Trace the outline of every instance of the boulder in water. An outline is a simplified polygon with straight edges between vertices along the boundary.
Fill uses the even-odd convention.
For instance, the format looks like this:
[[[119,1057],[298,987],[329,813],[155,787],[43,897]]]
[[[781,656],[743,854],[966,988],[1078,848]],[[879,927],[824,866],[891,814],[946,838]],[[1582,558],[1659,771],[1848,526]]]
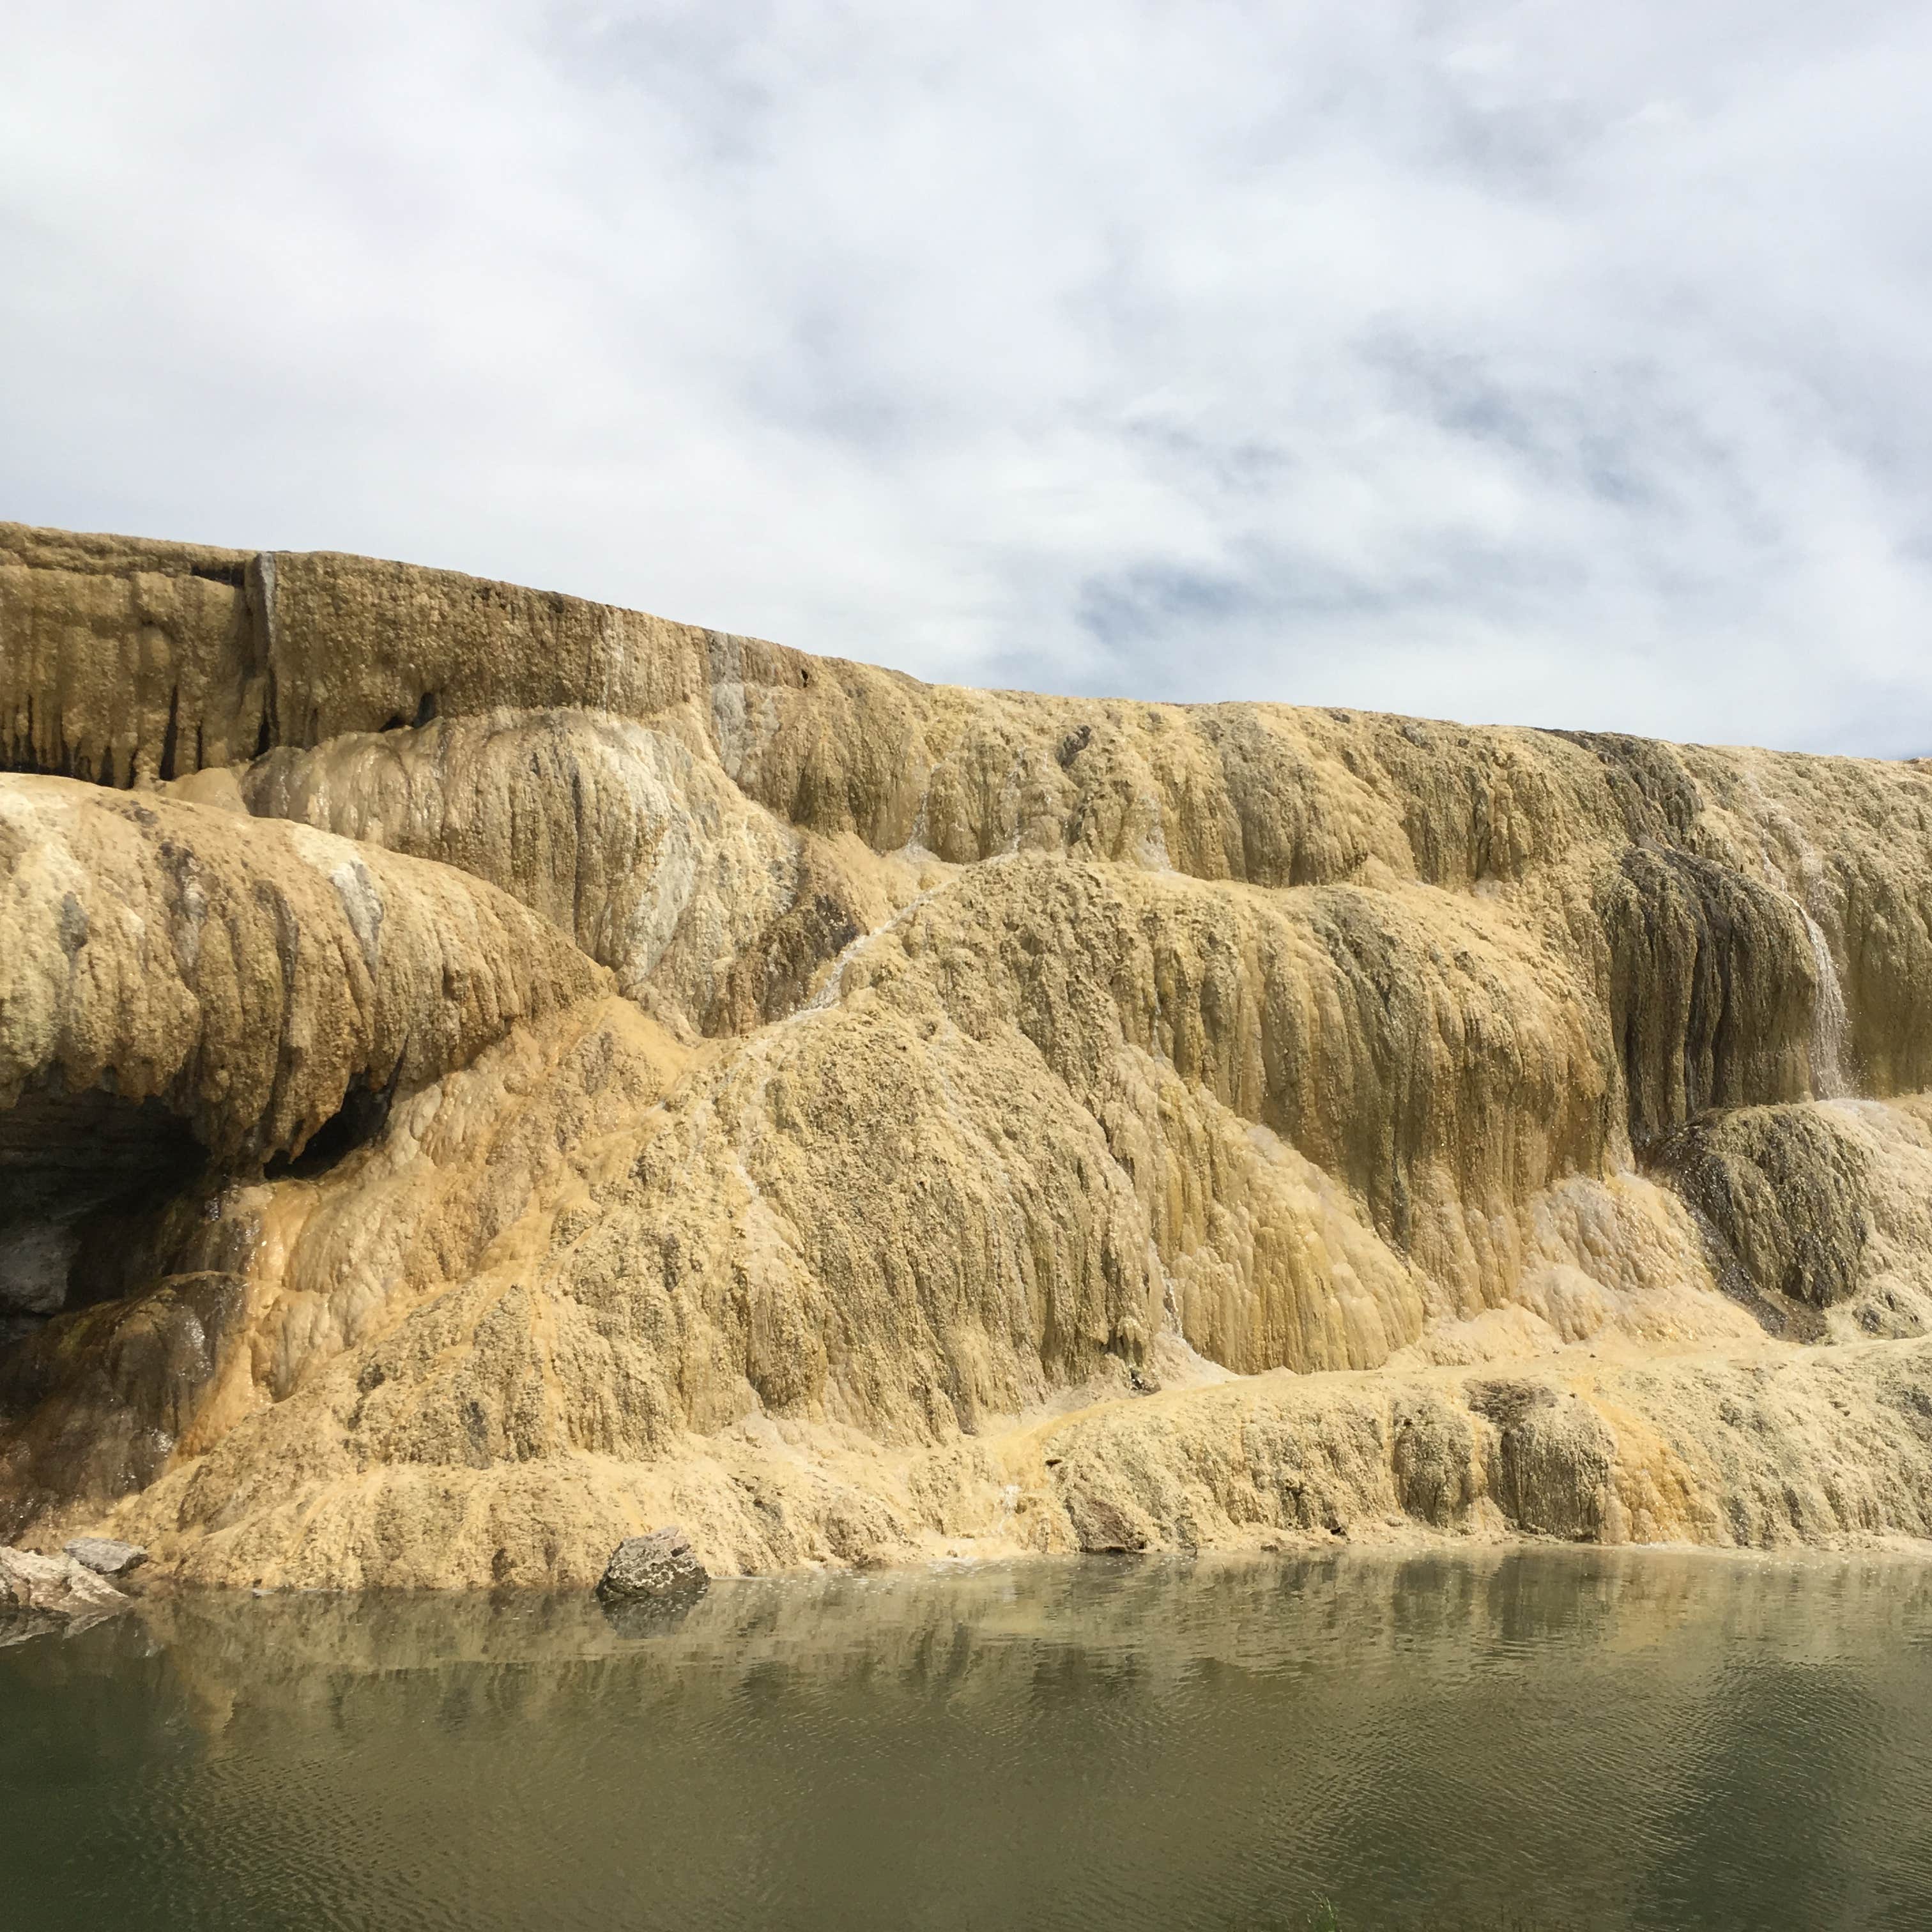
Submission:
[[[0,1545],[0,1644],[16,1642],[33,1636],[58,1631],[72,1634],[123,1609],[130,1600],[121,1592],[67,1553],[55,1557]]]
[[[115,1539],[83,1537],[71,1540],[64,1546],[66,1554],[98,1576],[110,1578],[124,1575],[146,1562],[148,1552],[142,1546]]]
[[[609,1600],[680,1600],[700,1594],[708,1587],[709,1574],[695,1556],[688,1539],[676,1526],[668,1526],[648,1534],[626,1539],[614,1552],[598,1587],[599,1594]]]

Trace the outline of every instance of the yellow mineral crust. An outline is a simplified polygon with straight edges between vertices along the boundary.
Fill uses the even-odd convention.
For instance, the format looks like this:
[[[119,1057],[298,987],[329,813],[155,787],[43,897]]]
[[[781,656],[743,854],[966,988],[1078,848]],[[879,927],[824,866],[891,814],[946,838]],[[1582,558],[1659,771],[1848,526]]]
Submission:
[[[1912,766],[1252,705],[1182,707],[960,691],[568,598],[365,559],[224,551],[0,526],[1,811],[0,1538],[40,1543],[104,1526],[195,1580],[303,1586],[590,1582],[621,1536],[675,1519],[714,1569],[903,1562],[920,1556],[1518,1534],[1765,1546],[1932,1537],[1932,782]]]
[[[507,896],[464,875],[292,825],[273,824],[155,795],[128,794],[52,777],[12,776],[0,788],[0,898],[7,944],[0,952],[0,1107],[50,1083],[74,1094],[104,1084],[134,1103],[158,1098],[218,1156],[299,1153],[313,1132],[338,1111],[352,1082],[412,1088],[470,1058],[518,1019],[533,1018],[604,991],[607,976],[553,927]]]

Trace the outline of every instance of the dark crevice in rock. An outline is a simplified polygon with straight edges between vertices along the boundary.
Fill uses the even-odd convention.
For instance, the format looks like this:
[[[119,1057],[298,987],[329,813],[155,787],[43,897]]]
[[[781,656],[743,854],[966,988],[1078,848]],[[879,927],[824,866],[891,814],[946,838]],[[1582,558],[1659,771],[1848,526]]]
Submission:
[[[204,1270],[165,1276],[124,1300],[64,1312],[0,1355],[0,1543],[14,1538],[45,1508],[79,1498],[104,1504],[154,1480],[241,1334],[248,1286],[238,1273]]]
[[[180,688],[178,682],[171,688],[168,718],[165,728],[158,775],[163,782],[172,782],[176,776],[179,732]]]
[[[266,649],[268,620],[258,604],[251,603],[251,610],[254,613],[258,644],[266,662],[265,694],[254,756],[258,759],[266,756],[279,740],[279,684],[272,658],[268,656]]]
[[[420,729],[436,721],[440,714],[440,703],[436,693],[428,691],[422,694],[412,714],[406,717],[401,711],[392,712],[380,728],[383,734],[413,728]]]
[[[58,1311],[118,1298],[151,1274],[160,1224],[173,1202],[205,1172],[207,1155],[180,1118],[152,1100],[136,1105],[98,1087],[75,1095],[52,1088],[31,1090],[0,1115],[0,1318],[7,1318],[15,1339]]]
[[[337,1112],[312,1135],[297,1154],[271,1160],[265,1170],[266,1178],[316,1178],[332,1169],[352,1153],[377,1137],[386,1126],[400,1077],[400,1059],[388,1084],[381,1089],[360,1082],[352,1084]]]
[[[0,1543],[55,1502],[83,1496],[104,1502],[155,1479],[238,1334],[247,1293],[242,1269],[254,1236],[250,1216],[224,1217],[225,1180],[184,1122],[154,1100],[137,1103],[99,1086],[75,1094],[52,1086],[31,1090],[0,1116]]]

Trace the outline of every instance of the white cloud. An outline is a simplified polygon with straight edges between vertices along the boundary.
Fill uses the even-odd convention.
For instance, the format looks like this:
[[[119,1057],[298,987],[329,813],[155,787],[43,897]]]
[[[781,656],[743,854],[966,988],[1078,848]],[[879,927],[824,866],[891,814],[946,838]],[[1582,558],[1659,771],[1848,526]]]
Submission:
[[[1847,750],[1932,750],[1932,403],[1928,398],[1932,16],[1910,5],[1240,4],[632,6],[82,4],[11,22],[0,51],[0,514],[248,544],[364,549],[550,585],[946,678],[1196,698],[1252,696]]]

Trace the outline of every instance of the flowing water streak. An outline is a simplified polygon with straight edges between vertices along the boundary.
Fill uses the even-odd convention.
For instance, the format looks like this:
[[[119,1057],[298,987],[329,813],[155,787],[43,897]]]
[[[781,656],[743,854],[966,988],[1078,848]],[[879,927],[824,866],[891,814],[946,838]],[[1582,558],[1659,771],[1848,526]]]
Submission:
[[[1848,1028],[1848,1012],[1836,964],[1824,932],[1811,913],[1800,907],[1810,944],[1816,976],[1816,988],[1814,1000],[1811,1056],[1813,1087],[1819,1099],[1845,1098],[1852,1090],[1844,1070],[1844,1048]]]

